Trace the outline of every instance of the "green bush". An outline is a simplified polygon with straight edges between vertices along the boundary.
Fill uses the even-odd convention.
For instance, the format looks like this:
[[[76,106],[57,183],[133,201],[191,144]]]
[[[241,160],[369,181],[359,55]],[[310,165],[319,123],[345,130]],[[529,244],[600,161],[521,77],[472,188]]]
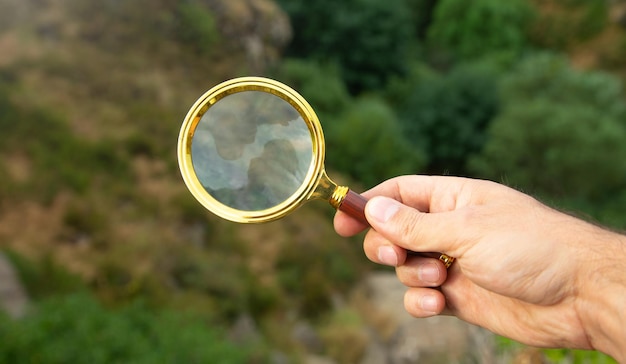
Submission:
[[[211,11],[199,2],[189,1],[181,1],[177,7],[177,17],[176,34],[179,41],[194,50],[200,56],[209,55],[220,38],[217,28],[216,21]]]
[[[8,93],[2,98],[3,93],[0,89],[0,152],[22,153],[32,162],[33,176],[21,186],[23,192],[44,201],[48,201],[60,190],[67,189],[82,193],[94,182],[94,176],[102,171],[120,181],[129,176],[129,166],[124,156],[115,146],[112,141],[106,140],[95,142],[84,141],[74,134],[65,119],[46,109],[27,109],[11,102]]]
[[[331,167],[349,175],[361,182],[366,186],[372,186],[384,180],[397,175],[419,173],[425,165],[425,156],[419,148],[414,147],[405,139],[396,116],[389,106],[381,99],[370,97],[361,97],[352,104],[336,123],[327,126],[326,132],[328,163]]]
[[[170,312],[156,312],[147,310],[143,305],[135,304],[116,311],[106,309],[89,296],[82,294],[49,299],[36,306],[35,310],[24,318],[14,321],[0,314],[0,362],[9,363],[87,363],[91,364],[106,363],[205,363],[213,362],[222,363],[246,363],[250,355],[249,350],[234,345],[226,340],[221,332],[211,327],[207,321],[200,317]]]
[[[406,0],[407,3],[410,10],[414,32],[414,36],[421,42],[425,41],[429,26],[431,25],[433,15],[437,4],[439,0]]]
[[[530,58],[524,62],[502,82],[502,110],[490,127],[488,141],[480,156],[472,160],[473,170],[486,177],[494,179],[503,179],[508,183],[532,192],[547,196],[585,199],[596,199],[625,187],[626,167],[623,160],[626,155],[626,105],[619,80],[612,76],[600,73],[586,73],[573,70],[563,58],[544,54]]]
[[[561,349],[554,349],[552,350],[544,350],[544,353],[547,359],[552,363],[558,363],[603,364],[616,364],[618,362],[608,356],[596,351],[575,350]]]
[[[529,39],[535,44],[542,47],[556,49],[562,49],[593,37],[606,28],[609,18],[610,5],[608,1],[561,0],[544,1],[541,5],[544,9],[539,11],[537,16],[530,26]]]
[[[278,283],[290,307],[295,308],[305,317],[317,319],[328,313],[332,308],[332,296],[339,292],[350,290],[359,279],[363,268],[362,254],[359,245],[354,242],[346,241],[340,243],[324,244],[319,242],[330,241],[326,239],[310,241],[300,233],[300,238],[282,246],[276,264]]]
[[[433,22],[428,31],[428,38],[430,46],[433,50],[444,53],[453,59],[473,59],[482,57],[488,54],[497,52],[519,54],[527,47],[526,28],[534,13],[526,0],[511,0],[507,1],[495,0],[440,0],[436,6]]]
[[[10,175],[9,174],[7,168],[4,163],[0,160],[0,207],[2,207],[2,201],[5,201],[12,194],[15,187]]]
[[[608,356],[600,352],[585,350],[561,349],[543,349],[542,353],[545,359],[547,359],[549,363],[558,364],[574,363],[575,364],[616,364],[617,362]],[[498,352],[512,353],[527,347],[510,339],[499,336],[495,338]]]
[[[486,131],[487,127],[496,114],[499,103],[497,92],[496,77],[491,71],[483,67],[465,65],[458,67],[448,74],[442,75],[423,71],[412,79],[412,85],[403,96],[396,96],[394,102],[398,107],[403,133],[413,146],[424,151],[428,158],[428,172],[435,173],[466,174],[466,160],[472,155],[480,151],[486,140]]]
[[[193,255],[193,251],[189,250],[183,253],[177,253],[176,259],[172,260],[173,265],[168,272],[172,282],[178,289],[198,291],[217,301],[215,314],[225,319],[234,319],[242,312],[246,311],[248,290],[246,278],[247,274],[245,265],[235,263],[233,258],[226,259],[222,256]]]
[[[601,50],[599,55],[601,67],[604,69],[615,70],[619,72],[623,65],[624,61],[626,58],[626,32],[623,32],[619,38],[609,44],[603,49]]]
[[[33,260],[25,257],[12,250],[4,250],[3,252],[8,258],[17,271],[20,281],[24,286],[29,297],[36,300],[43,299],[54,295],[74,293],[84,291],[86,287],[81,278],[71,273],[55,262],[52,256],[46,255],[38,261]]]
[[[321,330],[321,337],[325,344],[325,352],[338,363],[343,364],[349,364],[361,362],[366,351],[369,341],[367,330],[363,321],[363,317],[357,312],[345,308],[333,312],[324,321]]]
[[[311,105],[322,122],[328,117],[329,119],[338,114],[344,111],[351,101],[347,88],[341,77],[337,68],[331,65],[324,65],[319,62],[294,59],[286,59],[282,64],[275,77],[298,91],[307,101]]]
[[[280,0],[279,2],[288,13],[294,26],[294,36],[288,50],[290,56],[336,63],[348,87],[353,93],[375,89],[384,85],[390,75],[405,73],[405,61],[411,52],[413,27],[411,16],[404,0],[393,0],[382,2],[375,0],[346,0],[342,1],[324,0],[313,1],[297,0]]]

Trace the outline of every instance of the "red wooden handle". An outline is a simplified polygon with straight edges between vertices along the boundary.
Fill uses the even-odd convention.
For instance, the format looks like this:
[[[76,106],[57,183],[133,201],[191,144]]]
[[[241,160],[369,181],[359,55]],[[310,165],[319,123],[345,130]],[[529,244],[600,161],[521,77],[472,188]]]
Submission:
[[[365,216],[364,210],[366,204],[368,200],[364,197],[357,193],[351,190],[349,190],[338,209],[346,213],[352,217],[369,226],[369,224]]]
[[[369,225],[364,212],[365,206],[368,200],[359,194],[349,190],[339,207],[339,209],[368,226]],[[437,258],[442,261],[447,269],[454,262],[455,258],[449,256],[441,253],[418,253],[410,251],[406,251],[409,255],[426,256],[426,257]]]

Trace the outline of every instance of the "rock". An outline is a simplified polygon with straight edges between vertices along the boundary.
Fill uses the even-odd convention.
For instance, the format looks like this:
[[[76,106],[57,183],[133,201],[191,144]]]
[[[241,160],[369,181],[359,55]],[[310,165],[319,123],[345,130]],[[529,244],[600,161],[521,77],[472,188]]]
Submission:
[[[287,355],[282,352],[278,351],[272,351],[270,354],[269,363],[274,364],[289,364],[291,363],[290,359]]]
[[[7,312],[12,317],[16,318],[22,316],[26,311],[28,304],[28,298],[16,273],[13,267],[7,258],[0,252],[0,308]]]
[[[371,309],[378,311],[371,316],[383,316],[388,321],[393,321],[386,326],[387,333],[380,332],[380,328],[374,330],[371,342],[360,364],[373,364],[374,362],[382,364],[442,363],[457,363],[468,362],[493,363],[494,343],[493,334],[483,329],[466,323],[453,317],[440,316],[424,319],[417,319],[409,315],[404,308],[403,299],[406,288],[398,280],[395,274],[387,272],[377,272],[372,274],[366,279],[365,284]]]
[[[312,326],[303,322],[299,322],[301,323],[296,324],[292,330],[292,339],[297,343],[303,347],[307,352],[311,353],[320,354],[323,350],[323,345],[322,341]]]
[[[250,315],[246,314],[242,314],[235,322],[230,330],[229,338],[234,342],[240,344],[248,344],[260,341],[261,337],[256,324],[254,320]]]
[[[253,73],[261,73],[267,68],[279,60],[282,50],[292,38],[292,30],[288,15],[273,0],[205,0],[206,4],[215,14],[220,32],[224,38],[236,48],[242,48],[247,56],[249,69]]]
[[[388,349],[386,345],[380,339],[378,334],[372,330],[368,330],[369,337],[370,339],[362,358],[360,364],[375,364],[388,363],[389,361],[388,355],[389,355]]]

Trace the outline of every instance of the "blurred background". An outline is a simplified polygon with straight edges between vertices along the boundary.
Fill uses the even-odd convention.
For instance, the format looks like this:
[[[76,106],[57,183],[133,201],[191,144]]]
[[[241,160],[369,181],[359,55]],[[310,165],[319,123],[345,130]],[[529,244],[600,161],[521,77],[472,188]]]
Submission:
[[[244,226],[222,221],[203,210],[184,187],[176,161],[177,134],[187,110],[203,92],[225,79],[245,75],[267,75],[288,84],[303,94],[320,116],[327,140],[327,167],[334,179],[361,191],[395,175],[417,173],[460,175],[495,180],[530,193],[546,203],[616,229],[626,228],[626,3],[622,0],[131,0],[1,0],[0,5],[0,296],[0,363],[322,363],[613,363],[608,357],[585,351],[532,349],[445,317],[415,321],[403,312],[402,293],[392,271],[369,263],[362,252],[361,236],[343,240],[332,229],[333,208],[321,202],[308,204],[283,220],[264,225]]]

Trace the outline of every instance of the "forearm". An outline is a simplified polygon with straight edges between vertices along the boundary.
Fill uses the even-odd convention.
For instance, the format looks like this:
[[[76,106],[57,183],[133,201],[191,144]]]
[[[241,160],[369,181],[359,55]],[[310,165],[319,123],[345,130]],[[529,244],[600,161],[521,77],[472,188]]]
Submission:
[[[602,242],[596,245],[594,241],[588,257],[591,262],[589,266],[593,268],[586,273],[587,277],[583,278],[583,283],[578,302],[578,312],[581,320],[584,324],[586,333],[591,346],[597,350],[609,354],[621,363],[626,363],[626,236],[603,231]]]

